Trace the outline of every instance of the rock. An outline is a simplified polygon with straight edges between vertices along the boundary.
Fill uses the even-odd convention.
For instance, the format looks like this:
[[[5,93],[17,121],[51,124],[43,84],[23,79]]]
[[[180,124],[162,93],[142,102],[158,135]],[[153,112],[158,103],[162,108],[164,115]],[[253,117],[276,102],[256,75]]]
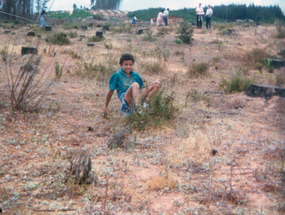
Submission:
[[[214,157],[218,152],[218,150],[212,149],[211,152],[211,153]]]

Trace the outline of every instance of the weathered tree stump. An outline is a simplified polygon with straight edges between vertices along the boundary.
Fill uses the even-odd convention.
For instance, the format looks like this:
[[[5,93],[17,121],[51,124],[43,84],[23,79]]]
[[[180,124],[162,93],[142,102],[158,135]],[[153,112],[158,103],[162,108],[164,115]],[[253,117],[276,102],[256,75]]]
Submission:
[[[98,181],[98,177],[91,172],[92,170],[92,162],[90,156],[86,151],[81,150],[77,152],[73,152],[73,153],[70,159],[70,172],[67,173],[65,182],[70,181],[68,180],[73,180],[72,182],[76,184],[90,184],[94,182],[96,184]]]
[[[87,26],[81,26],[82,31],[83,30],[87,30],[88,29]]]
[[[268,99],[270,99],[272,96],[277,95],[281,97],[285,97],[285,88],[277,87],[279,86],[269,85],[265,85],[251,84],[248,90],[246,90],[246,94],[249,96],[254,97],[264,97]]]
[[[46,26],[46,31],[51,31],[52,29],[52,27],[50,26]]]
[[[94,46],[94,43],[87,43],[87,46],[91,47]]]
[[[5,29],[4,34],[8,34],[12,32],[7,30],[6,30]]]
[[[128,127],[124,128],[123,128],[111,137],[109,139],[107,145],[108,143],[108,148],[114,148],[123,147],[123,144],[126,137],[127,133],[129,133],[130,128]]]
[[[80,35],[80,38],[85,38],[85,35]]]
[[[108,25],[104,25],[102,30],[105,31],[109,31],[109,26]]]
[[[96,37],[98,37],[102,38],[103,36],[103,32],[96,31]]]
[[[282,68],[280,67],[285,67],[285,61],[284,60],[272,59],[266,59],[267,62],[270,62],[270,64],[273,68],[278,69]]]
[[[28,32],[27,36],[35,36],[35,33],[33,32]]]
[[[29,54],[38,54],[38,52],[37,48],[29,47],[22,47],[21,53],[22,55]]]
[[[137,33],[138,35],[143,34],[143,30],[141,29],[139,29]]]

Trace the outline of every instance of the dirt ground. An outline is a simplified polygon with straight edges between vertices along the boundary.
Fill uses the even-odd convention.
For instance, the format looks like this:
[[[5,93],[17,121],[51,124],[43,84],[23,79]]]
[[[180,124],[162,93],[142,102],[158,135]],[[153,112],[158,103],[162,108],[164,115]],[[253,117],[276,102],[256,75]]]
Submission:
[[[284,98],[275,96],[270,99],[248,97],[244,92],[231,94],[225,94],[219,85],[223,78],[231,77],[238,69],[244,66],[242,56],[256,48],[264,49],[269,55],[278,55],[278,48],[285,39],[275,39],[275,26],[265,26],[251,27],[232,24],[226,27],[234,30],[231,34],[222,35],[219,30],[219,24],[214,23],[212,30],[194,28],[193,41],[191,45],[175,44],[176,26],[170,27],[170,32],[157,36],[155,41],[143,41],[143,35],[105,32],[103,41],[94,43],[94,46],[87,46],[87,38],[95,34],[96,28],[85,30],[71,30],[77,32],[78,36],[72,39],[69,45],[49,45],[46,41],[46,37],[54,32],[71,32],[59,26],[53,26],[53,32],[39,31],[35,26],[21,26],[10,29],[1,29],[0,49],[9,44],[10,63],[7,68],[2,59],[0,67],[0,208],[3,214],[210,214],[285,214],[285,166],[282,170],[280,153],[285,143],[285,119]],[[159,79],[162,84],[162,88],[166,94],[175,93],[175,103],[179,108],[179,113],[177,118],[160,127],[151,127],[142,132],[134,130],[127,136],[126,141],[141,144],[129,144],[126,148],[107,149],[108,139],[121,128],[126,118],[120,114],[120,102],[114,94],[109,107],[110,112],[106,117],[103,113],[108,85],[108,78],[98,79],[79,75],[84,69],[84,64],[109,65],[116,71],[119,67],[119,57],[126,52],[132,53],[136,59],[134,71],[138,71],[147,83]],[[15,74],[29,57],[20,55],[22,46],[38,47],[38,54],[41,58],[39,74],[55,74],[55,62],[64,68],[62,78],[53,82],[44,97],[38,112],[12,111],[9,98],[10,94],[6,71],[11,71]],[[65,178],[70,169],[70,159],[73,153],[88,152],[91,157],[93,174],[99,179],[90,184],[75,184]],[[268,73],[264,67],[261,71],[252,68],[245,72],[248,77],[254,78],[256,83],[275,85],[276,75],[285,71],[276,68],[273,73]],[[187,72],[193,63],[206,62],[209,66],[207,76],[189,79]],[[162,67],[162,71],[157,74],[150,73],[147,66],[157,61]],[[191,96],[195,90],[206,98],[197,101]],[[37,31],[35,37],[28,37],[26,33],[33,30]],[[158,35],[157,27],[151,26],[153,35]],[[165,59],[158,53],[164,53],[167,49],[169,54]],[[4,30],[11,30],[10,34],[3,34]]]

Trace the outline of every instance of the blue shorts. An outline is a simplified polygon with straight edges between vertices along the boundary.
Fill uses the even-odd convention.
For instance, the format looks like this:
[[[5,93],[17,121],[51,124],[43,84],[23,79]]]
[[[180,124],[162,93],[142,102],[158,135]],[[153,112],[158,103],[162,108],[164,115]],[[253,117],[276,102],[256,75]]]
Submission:
[[[121,113],[125,115],[130,115],[131,111],[131,108],[130,107],[124,98],[124,97],[126,93],[126,92],[118,94],[117,95],[118,97],[122,103],[121,109]]]

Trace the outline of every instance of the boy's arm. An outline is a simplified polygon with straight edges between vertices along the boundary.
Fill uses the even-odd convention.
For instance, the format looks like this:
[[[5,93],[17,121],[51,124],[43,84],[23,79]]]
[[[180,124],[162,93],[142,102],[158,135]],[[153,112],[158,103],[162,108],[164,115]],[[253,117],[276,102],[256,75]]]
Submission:
[[[109,90],[107,94],[105,105],[105,111],[108,112],[108,106],[114,92],[114,90]]]

